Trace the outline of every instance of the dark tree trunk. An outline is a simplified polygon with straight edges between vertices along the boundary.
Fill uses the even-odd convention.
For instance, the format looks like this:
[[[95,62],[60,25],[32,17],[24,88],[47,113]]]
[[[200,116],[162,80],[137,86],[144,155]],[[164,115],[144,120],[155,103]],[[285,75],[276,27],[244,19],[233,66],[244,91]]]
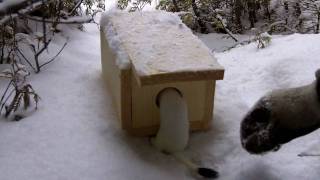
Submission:
[[[320,24],[320,11],[318,11],[317,14],[317,21],[316,30],[316,34],[320,33],[319,32],[319,30],[320,26],[319,28]]]
[[[268,19],[269,23],[271,20],[271,15],[269,6],[270,2],[270,0],[263,0],[262,3],[262,4],[264,11],[265,15]]]
[[[172,0],[175,10],[173,11],[178,12],[180,12],[180,9],[178,5],[177,0]]]
[[[237,30],[242,31],[242,24],[241,19],[243,8],[242,1],[240,0],[236,0],[234,1],[233,10],[233,16],[235,25],[237,29]]]
[[[287,1],[284,2],[284,7],[286,14],[285,24],[287,25],[288,23],[289,10],[289,6]]]
[[[1,36],[1,41],[2,39],[1,46],[1,51],[0,64],[3,64],[4,62],[4,56],[5,42],[6,44],[5,39],[5,32],[4,34],[5,30],[5,28],[3,25],[1,31],[2,31]]]
[[[257,22],[256,13],[256,1],[254,0],[248,0],[247,4],[249,17],[250,25],[251,29],[252,27],[253,29],[255,22]]]
[[[196,4],[195,0],[192,0],[191,4],[195,15],[197,19],[198,24],[200,28],[200,32],[202,33],[206,33],[207,31],[207,29],[204,22],[201,20],[201,15]]]

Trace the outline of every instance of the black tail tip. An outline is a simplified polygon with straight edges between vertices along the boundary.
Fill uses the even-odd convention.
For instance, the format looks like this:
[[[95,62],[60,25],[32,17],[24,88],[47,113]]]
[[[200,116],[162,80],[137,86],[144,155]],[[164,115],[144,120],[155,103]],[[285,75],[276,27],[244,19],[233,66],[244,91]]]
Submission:
[[[217,178],[219,177],[219,173],[216,171],[212,169],[208,168],[198,168],[198,174],[205,178],[210,178],[214,179],[212,178]]]

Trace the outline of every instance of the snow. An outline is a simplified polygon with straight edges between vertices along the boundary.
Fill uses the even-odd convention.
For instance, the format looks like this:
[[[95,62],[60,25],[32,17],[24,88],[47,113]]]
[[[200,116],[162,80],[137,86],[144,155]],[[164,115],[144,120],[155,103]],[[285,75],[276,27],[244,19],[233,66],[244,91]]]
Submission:
[[[109,19],[111,18],[109,15],[110,12],[106,12],[100,22],[100,25],[105,36],[101,38],[106,38],[108,43],[109,48],[115,53],[116,57],[116,62],[117,66],[121,69],[130,69],[131,65],[131,60],[130,62],[129,56],[127,52],[123,46],[122,43],[121,39],[121,35],[118,34],[111,20]],[[114,12],[115,11],[111,11],[112,15]]]
[[[213,52],[221,52],[227,50],[232,47],[235,43],[235,41],[226,34],[224,35],[213,33],[209,34],[197,34],[197,35],[203,42],[207,46],[208,46],[212,53]],[[253,36],[251,37],[247,35],[235,35],[235,36],[240,42],[245,40],[252,39],[255,37]]]
[[[12,8],[19,5],[24,4],[25,4],[29,1],[27,0],[4,0],[0,1],[0,14],[4,14]],[[33,1],[32,1],[31,5],[36,5],[41,0],[35,0]]]
[[[89,22],[92,20],[92,17],[88,16],[72,16],[74,17],[69,17],[69,18],[61,22],[65,23],[69,23],[67,22],[71,23],[80,22],[78,23]]]
[[[18,122],[12,122],[2,118],[0,122],[0,180],[6,180],[58,180],[62,179],[99,180],[103,179],[114,180],[128,179],[141,180],[147,180],[151,179],[160,180],[194,179],[189,171],[180,163],[170,156],[162,154],[150,145],[148,138],[141,138],[131,137],[121,130],[115,110],[112,104],[111,97],[101,78],[101,73],[99,38],[99,31],[97,26],[93,24],[86,24],[84,33],[75,28],[66,28],[63,36],[56,38],[52,45],[52,49],[58,49],[64,44],[66,35],[70,37],[68,45],[56,61],[45,67],[40,74],[33,75],[29,78],[34,88],[41,97],[38,111],[28,111],[27,117]],[[216,168],[220,173],[220,179],[227,180],[314,180],[320,177],[320,164],[318,157],[297,157],[298,154],[307,150],[312,146],[319,143],[319,131],[293,141],[283,146],[279,151],[260,156],[251,155],[242,149],[240,144],[239,129],[241,119],[255,101],[262,95],[270,90],[279,88],[300,86],[309,83],[314,80],[314,72],[319,67],[320,35],[294,35],[273,38],[270,45],[264,49],[258,49],[255,43],[244,46],[226,52],[214,53],[218,60],[226,69],[224,81],[217,82],[214,115],[214,120],[210,131],[192,134],[185,155],[199,164]],[[215,46],[227,44],[219,35],[214,40],[213,35],[201,35],[201,39],[207,41],[208,36],[212,38],[211,45]],[[5,83],[0,80],[0,87],[1,93]]]
[[[315,77],[314,73],[319,66],[320,68],[320,61],[315,57],[320,48],[314,44],[320,40],[320,36],[314,35],[307,35],[295,34],[288,36],[272,38],[270,46],[264,49],[257,49],[255,43],[235,49],[231,52],[221,53],[216,55],[222,65],[226,67],[225,79],[223,80],[227,81],[230,72],[232,77],[244,77],[233,80],[228,83],[234,83],[239,91],[241,97],[246,97],[242,100],[249,106],[253,105],[254,101],[256,100],[269,90],[297,86],[310,83]],[[231,66],[237,62],[238,66]]]
[[[27,1],[28,0],[4,0],[0,2],[0,11],[5,11],[9,8],[16,5],[20,4]]]
[[[105,0],[105,10],[108,11],[116,8],[117,6],[117,0]]]
[[[192,34],[191,30],[184,25],[178,16],[172,13],[161,11],[151,11],[130,13],[121,11],[112,11],[102,15],[101,26],[104,30],[106,35],[111,42],[115,41],[119,41],[119,46],[126,52],[127,52],[138,76],[149,76],[161,73],[166,73],[185,72],[189,71],[196,72],[204,70],[210,70],[214,71],[223,69],[216,61],[208,49],[196,36]],[[112,27],[116,33],[115,39],[112,37],[111,33],[108,33]],[[124,63],[120,63],[120,66],[127,63],[127,59],[125,59]],[[115,46],[114,51],[118,50]]]

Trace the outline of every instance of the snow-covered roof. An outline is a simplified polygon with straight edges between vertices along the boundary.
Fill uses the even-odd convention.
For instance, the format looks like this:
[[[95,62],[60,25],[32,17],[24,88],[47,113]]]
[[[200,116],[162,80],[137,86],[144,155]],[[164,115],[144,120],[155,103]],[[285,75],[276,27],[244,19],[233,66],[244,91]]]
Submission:
[[[189,80],[222,79],[224,71],[222,66],[218,64],[211,52],[192,32],[189,28],[185,26],[177,15],[162,11],[137,12],[131,13],[120,11],[112,11],[104,14],[101,20],[101,28],[104,32],[111,47],[117,54],[121,54],[122,58],[118,58],[118,65],[123,68],[127,68],[132,66],[139,83],[142,85],[165,82],[171,82]]]

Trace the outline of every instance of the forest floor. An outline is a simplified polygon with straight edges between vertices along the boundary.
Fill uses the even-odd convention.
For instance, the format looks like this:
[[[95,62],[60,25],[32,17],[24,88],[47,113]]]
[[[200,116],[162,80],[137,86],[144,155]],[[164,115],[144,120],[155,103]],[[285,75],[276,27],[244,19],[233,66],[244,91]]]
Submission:
[[[158,152],[150,144],[148,138],[139,138],[127,136],[120,128],[110,95],[101,77],[100,49],[99,28],[93,24],[86,24],[84,32],[69,26],[53,43],[53,48],[61,46],[64,42],[65,37],[69,37],[69,43],[61,55],[51,64],[45,67],[40,74],[33,74],[29,80],[41,97],[40,105],[37,111],[29,111],[27,117],[18,122],[2,118],[0,122],[0,180],[59,180],[66,179],[89,180],[100,180],[104,179],[113,180],[160,180],[195,179],[188,170],[180,163],[170,156]],[[319,143],[320,130],[295,140],[283,146],[279,151],[270,153],[261,156],[249,155],[240,145],[239,129],[242,118],[258,98],[268,91],[279,88],[300,86],[314,81],[314,71],[320,67],[320,36],[295,34],[287,36],[279,36],[272,38],[271,44],[266,49],[258,49],[256,43],[238,47],[228,51],[220,52],[234,43],[230,40],[223,39],[220,34],[198,35],[213,51],[218,60],[225,68],[225,78],[217,83],[215,101],[214,118],[210,131],[191,134],[189,145],[184,155],[203,165],[216,168],[220,173],[220,180],[314,180],[320,177],[320,157],[297,157],[299,153],[311,149]]]

